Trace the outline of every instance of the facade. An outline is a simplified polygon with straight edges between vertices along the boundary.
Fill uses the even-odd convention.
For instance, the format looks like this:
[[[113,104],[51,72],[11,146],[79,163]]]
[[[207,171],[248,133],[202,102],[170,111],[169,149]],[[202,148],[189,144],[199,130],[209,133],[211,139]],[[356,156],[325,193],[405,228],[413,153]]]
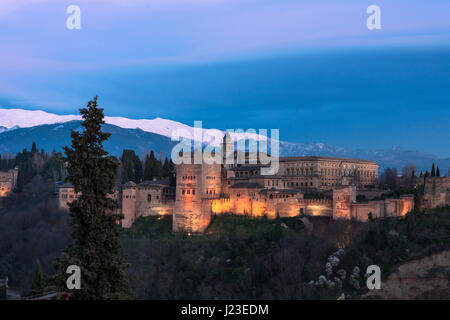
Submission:
[[[450,177],[427,177],[424,181],[424,195],[425,205],[424,203],[425,208],[433,208],[437,207],[450,206]]]
[[[362,160],[320,157],[286,157],[280,158],[279,172],[273,175],[262,175],[262,169],[267,166],[260,164],[257,158],[251,165],[249,159],[253,158],[253,154],[234,151],[231,138],[227,135],[223,141],[222,149],[226,152],[220,155],[224,164],[205,163],[201,154],[190,154],[190,161],[176,165],[176,187],[170,186],[169,180],[147,181],[138,184],[131,182],[124,184],[114,195],[124,216],[122,223],[123,227],[130,228],[139,217],[153,215],[173,215],[173,232],[183,232],[202,233],[208,226],[213,216],[228,213],[258,217],[266,216],[271,219],[279,217],[291,217],[303,215],[312,216],[326,216],[336,219],[355,219],[366,222],[370,214],[374,217],[402,216],[414,208],[414,200],[412,196],[406,195],[399,198],[356,203],[356,191],[370,192],[367,188],[376,186],[378,177],[378,165],[374,162]],[[70,185],[64,185],[59,188],[60,206],[67,209],[67,204],[77,197]],[[245,159],[245,163],[235,164],[238,157]],[[203,159],[195,164],[193,159]]]
[[[0,197],[8,197],[11,193],[16,188],[17,184],[18,172],[18,168],[16,168],[10,170],[6,172],[0,172]]]
[[[311,156],[313,157],[280,157],[280,174],[284,179],[289,187],[297,188],[305,191],[312,190],[328,190],[343,186],[355,185],[360,189],[364,189],[370,187],[375,187],[378,183],[378,163],[366,160]]]
[[[59,208],[69,211],[69,204],[73,202],[75,200],[80,196],[80,193],[75,193],[75,190],[72,184],[68,182],[58,186],[57,188],[58,198],[58,204]],[[120,197],[120,193],[118,188],[114,188],[113,194],[109,194],[108,197],[114,200],[118,201]],[[121,210],[117,210],[118,212]]]
[[[305,215],[316,216],[327,216],[335,218],[367,220],[370,212],[373,217],[402,216],[412,209],[414,204],[413,196],[405,196],[399,199],[391,199],[380,201],[372,201],[362,204],[356,203],[356,191],[378,186],[378,163],[365,160],[322,157],[279,157],[279,171],[274,175],[261,175],[261,169],[265,166],[258,162],[249,164],[250,154],[234,151],[233,140],[226,134],[222,146],[224,164],[179,164],[176,168],[176,197],[173,215],[173,231],[203,232],[210,223],[212,216],[227,213],[259,217],[265,215],[269,218]],[[333,197],[305,198],[305,193],[322,193],[329,189]],[[244,158],[246,163],[242,164],[235,160],[239,157]]]
[[[132,226],[136,219],[142,216],[159,215],[169,215],[173,214],[173,210],[175,199],[175,188],[170,186],[169,179],[163,179],[165,180],[151,181],[147,181],[137,184],[133,182],[128,182],[122,186],[121,199],[120,203],[121,211],[124,216],[122,223],[123,227],[128,228]]]

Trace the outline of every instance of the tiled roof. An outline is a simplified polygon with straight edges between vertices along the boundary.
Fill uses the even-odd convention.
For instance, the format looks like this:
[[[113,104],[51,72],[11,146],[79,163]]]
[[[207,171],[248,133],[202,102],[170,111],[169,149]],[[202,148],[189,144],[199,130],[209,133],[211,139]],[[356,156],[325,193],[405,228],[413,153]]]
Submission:
[[[264,188],[261,184],[257,183],[239,182],[241,183],[237,183],[230,187],[233,188]]]

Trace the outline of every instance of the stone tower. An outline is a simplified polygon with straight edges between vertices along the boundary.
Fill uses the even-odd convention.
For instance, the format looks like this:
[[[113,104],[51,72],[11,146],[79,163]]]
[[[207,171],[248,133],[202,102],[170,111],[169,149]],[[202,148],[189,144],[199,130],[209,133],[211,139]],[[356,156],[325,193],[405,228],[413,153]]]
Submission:
[[[351,205],[356,202],[356,186],[346,186],[342,187],[333,189],[333,219],[351,219]]]
[[[221,164],[194,164],[191,161],[191,164],[181,163],[176,166],[176,196],[173,217],[173,232],[182,231],[194,233],[199,233],[204,231],[211,221],[211,200],[220,196],[221,192]]]
[[[222,159],[223,167],[226,168],[232,168],[234,165],[234,143],[229,132],[226,132],[223,138],[221,151],[222,153]]]

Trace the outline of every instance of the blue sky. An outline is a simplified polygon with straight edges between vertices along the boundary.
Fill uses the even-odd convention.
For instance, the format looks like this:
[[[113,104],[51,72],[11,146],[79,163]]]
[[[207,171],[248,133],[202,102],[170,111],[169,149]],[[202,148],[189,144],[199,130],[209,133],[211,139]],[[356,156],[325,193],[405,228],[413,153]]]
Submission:
[[[301,142],[312,141],[356,148],[385,148],[397,145],[450,158],[450,18],[450,0],[420,1],[377,1],[349,0],[345,1],[261,0],[80,0],[1,0],[0,5],[0,106],[39,109],[57,113],[74,113],[97,93],[108,114],[137,118],[163,117],[192,125],[194,120],[203,120],[204,127],[231,128],[279,128],[281,139]],[[81,7],[81,30],[67,30],[66,25],[66,9],[71,3]],[[367,30],[366,25],[366,9],[371,3],[381,7],[381,30]]]

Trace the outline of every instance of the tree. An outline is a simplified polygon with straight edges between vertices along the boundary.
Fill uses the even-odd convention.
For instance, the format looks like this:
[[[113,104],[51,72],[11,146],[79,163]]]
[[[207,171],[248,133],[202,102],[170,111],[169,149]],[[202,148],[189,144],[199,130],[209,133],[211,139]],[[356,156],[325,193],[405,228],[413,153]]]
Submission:
[[[380,183],[390,188],[395,188],[397,185],[398,175],[397,170],[396,168],[392,169],[390,168],[388,168],[384,170],[380,177]]]
[[[170,168],[169,162],[167,157],[166,156],[164,163],[162,167],[162,176],[165,177],[169,177],[171,173]]]
[[[119,299],[127,297],[127,282],[125,274],[125,258],[121,251],[121,244],[122,228],[118,222],[124,217],[113,212],[117,205],[108,195],[113,193],[115,174],[118,164],[103,148],[103,144],[111,134],[103,132],[101,126],[104,122],[103,109],[97,107],[97,96],[84,108],[80,109],[83,119],[82,125],[85,129],[81,132],[71,131],[72,147],[64,147],[68,175],[66,181],[71,182],[75,190],[81,196],[69,205],[71,219],[72,238],[74,243],[64,250],[61,258],[56,260],[55,265],[58,272],[55,280],[60,289],[67,291],[66,283],[67,277],[66,271],[69,265],[77,265],[81,271],[81,289],[72,291],[74,299]]]
[[[433,162],[431,172],[431,177],[432,177],[436,176],[435,165]]]
[[[32,152],[33,154],[38,152],[36,144],[37,143],[33,141],[32,144],[31,154]]]
[[[160,166],[160,162],[156,159],[153,149],[148,156],[147,154],[144,165],[144,180],[152,180],[156,177],[157,178],[161,177],[162,173],[162,167]]]
[[[41,267],[39,260],[37,260],[35,266],[33,277],[31,285],[31,293],[34,295],[43,293],[44,287],[44,279]]]
[[[143,173],[142,165],[141,161],[138,157],[133,150],[128,150],[124,149],[121,159],[122,169],[122,183],[127,183],[125,182],[132,181],[138,183],[142,181]]]
[[[440,171],[438,165],[436,171],[436,176],[439,177],[440,177]]]

